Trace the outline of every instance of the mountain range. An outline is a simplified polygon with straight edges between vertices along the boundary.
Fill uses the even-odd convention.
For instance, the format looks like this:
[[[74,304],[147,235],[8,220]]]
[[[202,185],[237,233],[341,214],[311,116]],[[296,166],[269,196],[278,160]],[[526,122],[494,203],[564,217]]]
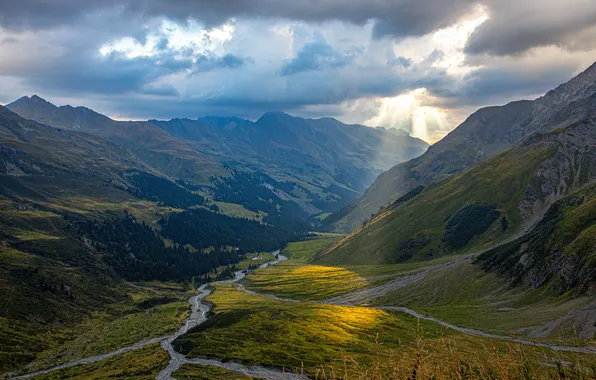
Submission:
[[[359,196],[379,173],[397,163],[420,155],[429,145],[406,134],[394,134],[382,128],[370,128],[359,125],[346,125],[332,118],[304,119],[277,112],[265,113],[257,122],[231,117],[205,117],[197,120],[183,119],[139,121],[116,121],[84,107],[56,106],[35,95],[21,98],[6,107],[23,117],[57,128],[96,135],[131,152],[153,169],[174,180],[179,180],[210,194],[218,181],[229,181],[237,173],[256,173],[259,177],[250,186],[262,187],[264,181],[269,181],[268,186],[275,188],[274,183],[288,183],[285,189],[273,189],[281,198],[297,203],[307,215],[337,210]]]
[[[263,272],[275,275],[259,284],[280,297],[321,292],[375,307],[400,309],[411,307],[448,322],[500,332],[516,325],[515,334],[549,337],[580,325],[582,339],[594,338],[596,311],[593,300],[596,276],[596,65],[534,101],[519,101],[478,110],[442,140],[431,146],[403,131],[344,124],[332,118],[306,119],[270,111],[255,121],[234,117],[133,121],[117,121],[84,107],[56,106],[37,96],[24,97],[0,109],[0,324],[0,373],[21,369],[33,362],[37,368],[109,351],[175,331],[188,313],[188,288],[233,276],[237,264],[253,270],[262,254],[290,245],[295,258],[275,271],[257,272],[251,281],[257,284]],[[305,324],[302,315],[277,310],[264,320],[260,303],[239,301],[246,308],[212,319],[205,329],[227,329],[248,316],[252,327],[256,321]],[[532,314],[543,310],[542,324],[519,322],[520,316]],[[335,326],[347,313],[336,316],[316,315]],[[316,303],[287,303],[299,307],[320,307],[336,297]],[[312,230],[350,233],[311,235]],[[267,302],[281,300],[251,295]]]

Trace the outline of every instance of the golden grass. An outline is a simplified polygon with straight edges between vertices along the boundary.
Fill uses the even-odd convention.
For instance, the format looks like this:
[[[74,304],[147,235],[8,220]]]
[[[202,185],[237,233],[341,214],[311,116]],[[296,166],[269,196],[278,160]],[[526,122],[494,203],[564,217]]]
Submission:
[[[306,300],[320,300],[343,294],[367,285],[367,281],[355,273],[344,268],[313,265],[305,265],[299,266],[291,262],[282,262],[273,267],[255,271],[246,280],[250,288],[263,293],[274,294],[282,297]]]

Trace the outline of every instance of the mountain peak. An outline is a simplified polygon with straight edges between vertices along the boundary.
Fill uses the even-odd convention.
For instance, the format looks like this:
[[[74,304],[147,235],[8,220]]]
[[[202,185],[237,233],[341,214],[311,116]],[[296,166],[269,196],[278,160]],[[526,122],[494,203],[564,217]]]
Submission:
[[[36,106],[51,106],[55,108],[56,106],[41,97],[37,95],[32,95],[31,97],[27,96],[24,96],[9,104],[12,105],[20,104],[22,105],[26,104]]]
[[[263,119],[272,118],[290,118],[294,119],[295,117],[281,111],[268,111],[264,113],[259,120]]]
[[[30,99],[34,101],[39,101],[47,103],[49,103],[48,101],[35,94],[31,96]]]
[[[53,112],[58,108],[55,105],[42,98],[37,95],[33,95],[30,97],[24,96],[6,106],[5,107],[18,114],[27,114],[34,110],[44,113]]]

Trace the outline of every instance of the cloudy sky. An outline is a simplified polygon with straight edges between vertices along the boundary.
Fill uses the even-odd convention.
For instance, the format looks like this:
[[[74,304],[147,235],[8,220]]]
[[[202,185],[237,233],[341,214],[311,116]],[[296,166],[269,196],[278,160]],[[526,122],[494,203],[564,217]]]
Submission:
[[[235,115],[256,120],[264,111],[276,110],[307,117],[333,116],[344,122],[401,128],[430,142],[438,140],[477,108],[523,98],[535,98],[585,69],[596,60],[596,0],[290,0],[18,0],[0,0],[0,105],[22,96],[37,94],[56,104],[84,105],[117,119],[136,119]]]

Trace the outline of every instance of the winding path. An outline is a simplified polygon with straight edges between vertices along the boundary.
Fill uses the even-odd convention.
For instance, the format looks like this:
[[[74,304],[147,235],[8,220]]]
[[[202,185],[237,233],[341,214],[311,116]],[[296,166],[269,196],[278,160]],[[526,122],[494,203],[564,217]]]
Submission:
[[[130,351],[144,347],[150,344],[160,342],[162,348],[170,354],[170,360],[167,367],[159,373],[156,379],[160,380],[173,379],[172,374],[184,364],[198,364],[215,366],[242,373],[248,376],[272,380],[297,380],[308,379],[304,376],[291,373],[285,373],[276,369],[259,366],[247,366],[234,362],[223,362],[216,359],[188,358],[174,350],[172,343],[175,339],[184,334],[207,319],[207,313],[211,308],[201,301],[211,293],[206,284],[198,288],[198,294],[193,296],[189,300],[191,307],[191,314],[184,324],[175,334],[142,341],[126,347],[104,354],[81,359],[50,368],[15,377],[12,379],[25,379],[62,369],[96,362]],[[474,256],[468,256],[453,261],[428,267],[419,272],[409,276],[399,278],[379,286],[357,290],[343,295],[320,301],[303,301],[254,292],[245,288],[242,284],[236,284],[237,289],[245,292],[280,301],[297,303],[304,302],[310,302],[341,306],[354,306],[359,303],[363,303],[422,279],[430,273],[471,259]],[[478,330],[456,326],[449,323],[430,316],[424,315],[406,307],[384,306],[360,306],[404,313],[411,315],[416,318],[426,320],[468,335],[500,340],[546,348],[556,351],[574,352],[586,354],[596,354],[596,346],[578,347],[558,345],[539,342],[508,336],[488,333]],[[272,253],[277,254],[278,260],[262,264],[261,269],[288,259],[278,251]],[[234,279],[221,282],[236,283],[246,276],[244,271],[237,271]]]

